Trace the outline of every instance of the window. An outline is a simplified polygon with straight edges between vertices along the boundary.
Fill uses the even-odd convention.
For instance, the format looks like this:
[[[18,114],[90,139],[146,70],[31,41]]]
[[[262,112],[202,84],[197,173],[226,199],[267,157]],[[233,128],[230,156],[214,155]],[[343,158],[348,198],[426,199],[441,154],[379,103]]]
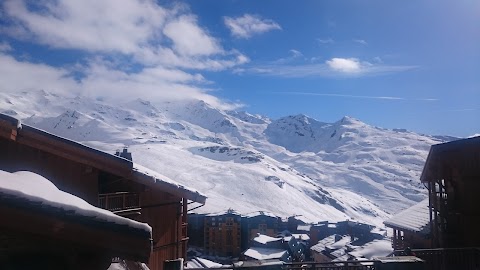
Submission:
[[[267,224],[259,224],[259,227],[258,228],[260,233],[265,234],[267,231]]]
[[[226,244],[228,245],[232,245],[233,241],[233,239],[232,230],[230,229],[226,231]]]

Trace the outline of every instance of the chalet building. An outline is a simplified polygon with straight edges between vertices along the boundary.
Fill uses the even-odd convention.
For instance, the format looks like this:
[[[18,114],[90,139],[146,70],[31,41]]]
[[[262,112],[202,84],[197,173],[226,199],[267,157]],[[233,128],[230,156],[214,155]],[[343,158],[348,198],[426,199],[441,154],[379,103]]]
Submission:
[[[0,170],[0,213],[2,217],[0,224],[0,235],[2,242],[0,249],[0,269],[20,270],[25,269],[48,269],[69,270],[91,269],[106,270],[115,256],[138,262],[148,262],[152,247],[151,230],[150,226],[114,214],[108,211],[93,206],[77,197],[59,190],[49,181],[38,174],[24,171],[11,173]]]
[[[153,249],[149,257],[148,265],[151,270],[163,269],[165,261],[185,257],[187,242],[187,208],[189,201],[204,204],[206,197],[196,191],[183,186],[168,178],[158,173],[143,167],[125,158],[100,151],[76,142],[56,136],[44,131],[22,124],[16,119],[0,113],[0,170],[12,173],[19,171],[31,171],[48,179],[59,189],[82,199],[94,206],[107,209],[116,214],[149,224],[152,228]]]
[[[327,221],[323,222],[319,222],[318,224],[311,225],[309,233],[311,243],[318,243],[319,240],[324,238],[333,233],[329,228],[328,223]]]
[[[393,229],[392,244],[393,249],[398,250],[402,250],[408,247],[416,249],[421,248],[431,248],[430,222],[429,213],[429,200],[427,199],[409,208],[402,211],[388,220],[384,222],[385,226]]]
[[[234,257],[238,257],[241,252],[241,215],[230,209],[228,211],[220,213],[207,215],[205,217],[204,230],[204,247],[206,254],[211,256]]]
[[[433,246],[438,247],[452,248],[457,247],[480,247],[480,231],[478,227],[480,223],[480,196],[477,194],[480,189],[480,136],[434,145],[431,148],[421,175],[421,181],[428,186],[429,194],[429,218],[431,222],[431,227]]]
[[[308,223],[305,220],[302,216],[298,215],[296,216],[292,216],[288,217],[285,223],[284,229],[285,229],[293,233],[297,233],[298,224],[299,225],[304,225]]]
[[[280,218],[270,213],[262,211],[258,211],[247,215],[242,218],[242,249],[247,248],[251,240],[255,238],[259,234],[265,235],[273,237],[277,235],[279,226],[281,222]]]

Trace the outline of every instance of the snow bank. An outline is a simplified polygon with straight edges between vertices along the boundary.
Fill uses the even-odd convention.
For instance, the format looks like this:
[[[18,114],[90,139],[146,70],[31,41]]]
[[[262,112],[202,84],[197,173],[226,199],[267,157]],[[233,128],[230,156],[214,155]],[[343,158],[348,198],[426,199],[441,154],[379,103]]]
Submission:
[[[0,170],[0,194],[3,196],[8,195],[24,199],[33,202],[37,202],[47,206],[57,208],[71,212],[78,216],[82,216],[88,218],[93,218],[99,221],[111,222],[116,224],[128,226],[137,229],[143,230],[151,234],[151,227],[147,224],[138,222],[116,215],[109,211],[95,207],[91,205],[82,199],[58,189],[55,185],[45,178],[37,174],[26,171],[22,171],[11,173]]]

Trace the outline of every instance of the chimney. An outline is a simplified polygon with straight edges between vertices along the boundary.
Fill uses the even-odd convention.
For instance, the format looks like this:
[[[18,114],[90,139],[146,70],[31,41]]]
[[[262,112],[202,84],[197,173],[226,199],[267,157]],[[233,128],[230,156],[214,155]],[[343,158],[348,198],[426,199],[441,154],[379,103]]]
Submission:
[[[122,157],[131,161],[132,161],[132,153],[130,152],[128,152],[127,147],[124,147],[121,153],[119,150],[116,150],[116,151],[115,155],[118,156]]]

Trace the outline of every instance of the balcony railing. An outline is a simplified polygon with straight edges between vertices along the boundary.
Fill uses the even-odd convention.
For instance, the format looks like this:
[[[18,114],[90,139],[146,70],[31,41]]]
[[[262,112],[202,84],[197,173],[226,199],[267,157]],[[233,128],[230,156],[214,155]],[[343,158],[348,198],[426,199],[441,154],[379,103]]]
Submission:
[[[115,193],[111,193],[99,194],[99,207],[114,212],[125,210],[134,209],[141,207],[140,206],[139,194],[131,192],[117,192]]]
[[[453,270],[457,269],[468,270],[480,269],[480,248],[439,248],[437,249],[412,249],[413,255],[425,261],[425,269],[432,270]],[[400,256],[405,255],[404,252],[405,251],[397,250],[392,254],[395,256]]]

